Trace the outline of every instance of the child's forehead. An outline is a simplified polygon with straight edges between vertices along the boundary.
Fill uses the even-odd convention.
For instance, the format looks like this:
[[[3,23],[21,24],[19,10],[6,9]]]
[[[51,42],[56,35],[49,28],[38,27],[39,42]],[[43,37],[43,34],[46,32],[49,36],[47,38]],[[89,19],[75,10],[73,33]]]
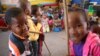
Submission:
[[[47,16],[45,13],[43,16]]]
[[[14,25],[19,23],[17,22],[20,21],[16,18],[11,18],[11,22],[13,23],[10,24]]]
[[[74,12],[70,12],[72,13],[68,13],[68,18],[70,18],[70,20],[78,20],[85,19],[85,17],[80,13]]]
[[[78,16],[82,14],[78,12],[69,12],[68,15],[76,17],[80,17]]]
[[[79,24],[77,23],[85,22],[85,17],[80,13],[78,13],[74,12],[76,13],[73,12],[71,13],[69,13],[68,16],[68,21],[74,24]]]

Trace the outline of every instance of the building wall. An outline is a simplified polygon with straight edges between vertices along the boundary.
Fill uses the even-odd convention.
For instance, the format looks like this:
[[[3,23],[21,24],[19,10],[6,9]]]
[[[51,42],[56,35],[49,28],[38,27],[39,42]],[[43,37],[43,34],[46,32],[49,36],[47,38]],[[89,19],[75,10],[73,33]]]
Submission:
[[[56,3],[56,0],[29,0],[32,5],[38,4],[42,4],[45,3],[43,4],[48,3]]]
[[[72,0],[72,3],[81,4],[81,1],[83,0]]]
[[[89,2],[97,2],[97,4],[100,4],[100,0],[89,0]]]
[[[2,5],[3,4],[10,5],[17,5],[19,0],[1,0]]]

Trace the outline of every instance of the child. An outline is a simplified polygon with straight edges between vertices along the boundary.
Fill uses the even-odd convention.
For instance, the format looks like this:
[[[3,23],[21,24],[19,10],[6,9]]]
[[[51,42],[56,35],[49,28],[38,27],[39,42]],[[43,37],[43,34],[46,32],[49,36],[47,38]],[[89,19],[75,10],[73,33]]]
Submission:
[[[19,8],[20,6],[23,10],[26,16],[28,24],[27,22],[27,24],[29,28],[29,39],[28,37],[30,46],[31,55],[34,56],[38,56],[38,42],[37,41],[39,37],[39,34],[36,33],[40,33],[40,32],[37,27],[32,20],[31,13],[31,7],[30,3],[26,0],[21,0]],[[37,9],[35,12],[34,10],[34,13],[37,13]],[[33,32],[35,33],[32,33]],[[32,12],[32,13],[33,13],[33,12]]]
[[[61,25],[61,19],[59,19],[57,11],[54,16],[54,21],[53,19],[54,23],[54,27],[60,27]]]
[[[50,31],[52,31],[53,25],[53,17],[51,16],[49,16],[49,21],[48,22],[50,29]]]
[[[98,23],[97,19],[98,21],[98,15],[97,17],[96,13],[94,13],[93,16],[90,17],[90,22],[89,20],[90,26],[90,27],[95,24],[99,24]]]
[[[28,35],[28,28],[26,24],[27,22],[25,16],[23,12],[20,8],[10,8],[10,10],[9,8],[5,14],[5,20],[8,25],[8,26],[12,33],[9,35],[9,47],[10,55],[13,56],[26,56],[29,54],[26,53],[25,46],[23,42],[24,42]]]
[[[42,56],[42,47],[44,36],[42,26],[41,20],[41,16],[39,11],[39,7],[36,5],[32,5],[32,17],[33,15],[32,19],[34,23],[34,26],[36,29],[37,30],[41,33],[36,34],[38,35],[38,41],[37,39],[38,47],[38,56]]]
[[[98,17],[95,12],[92,17],[91,15],[91,20],[95,22],[97,22]]]
[[[59,19],[58,15],[57,17],[57,12],[55,16],[54,17],[54,21],[53,19],[54,26],[53,31],[56,32],[60,32],[62,29],[61,23],[61,19]]]
[[[50,32],[48,21],[50,19],[48,19],[46,14],[43,14],[42,17],[42,22],[43,28],[43,32]]]
[[[41,33],[40,35],[39,33],[38,45],[38,56],[42,56],[42,49],[44,38],[43,30],[41,20],[41,16],[39,15],[36,16],[37,21],[37,25],[38,27],[40,23],[41,26],[39,30]]]
[[[100,56],[100,41],[99,36],[94,33],[92,33],[92,32],[87,30],[87,25],[88,27],[87,22],[87,20],[85,12],[82,10],[72,10],[72,11],[68,13],[68,16],[69,20],[68,18],[69,28],[70,36],[73,36],[73,40],[70,40],[70,56]]]

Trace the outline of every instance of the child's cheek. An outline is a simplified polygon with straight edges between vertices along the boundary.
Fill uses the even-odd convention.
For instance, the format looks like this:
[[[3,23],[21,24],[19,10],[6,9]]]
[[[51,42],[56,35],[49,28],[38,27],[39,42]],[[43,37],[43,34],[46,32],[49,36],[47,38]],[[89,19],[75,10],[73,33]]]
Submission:
[[[81,37],[83,37],[84,33],[85,35],[84,29],[79,29],[78,31],[78,35]]]
[[[21,34],[20,29],[19,28],[15,28],[14,27],[13,32],[19,35]]]
[[[73,34],[73,30],[71,29],[69,29],[69,33],[71,38],[75,37],[74,36]]]

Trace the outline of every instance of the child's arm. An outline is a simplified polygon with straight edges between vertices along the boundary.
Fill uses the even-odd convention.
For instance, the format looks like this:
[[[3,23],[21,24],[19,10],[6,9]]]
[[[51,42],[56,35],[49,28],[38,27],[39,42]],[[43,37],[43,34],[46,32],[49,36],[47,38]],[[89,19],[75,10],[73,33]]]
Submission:
[[[40,32],[29,31],[29,33],[34,33],[39,34],[43,34],[43,30],[41,26]]]
[[[28,19],[28,24],[27,22],[29,29],[29,40],[35,40],[35,42],[38,38],[39,37],[34,37],[35,35],[36,34],[33,34],[39,32],[35,30],[33,21],[30,19]],[[34,32],[34,33],[30,33],[30,32]]]
[[[39,34],[39,39],[43,41],[44,41],[45,38],[43,37],[45,37],[43,32],[43,28],[42,26],[40,30],[41,32],[40,36]]]
[[[32,34],[34,33],[39,34],[42,32],[36,31],[36,30],[34,22],[30,19],[28,19],[28,24],[27,22],[29,29],[29,33],[33,33]]]
[[[38,31],[34,31],[30,30],[29,33],[41,34],[43,33],[41,30],[42,26],[39,31],[39,28]]]

